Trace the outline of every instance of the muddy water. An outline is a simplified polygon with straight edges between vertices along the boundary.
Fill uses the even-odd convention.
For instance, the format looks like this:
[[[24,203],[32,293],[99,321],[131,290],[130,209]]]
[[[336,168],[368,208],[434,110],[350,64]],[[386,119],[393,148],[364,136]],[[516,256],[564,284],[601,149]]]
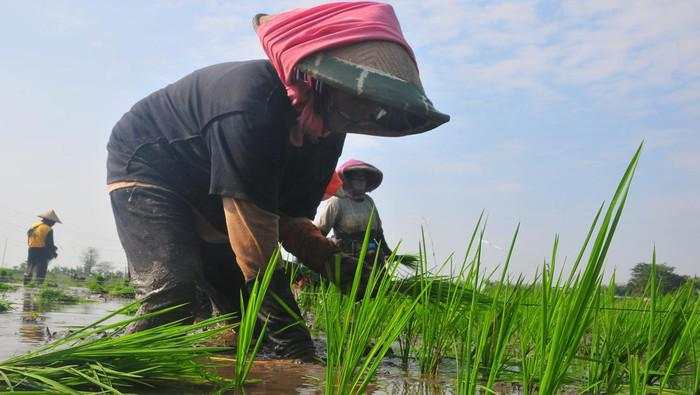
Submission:
[[[39,306],[34,303],[34,294],[40,290],[33,288],[25,288],[19,285],[17,289],[4,295],[4,299],[8,300],[12,305],[9,311],[0,314],[0,360],[31,350],[51,340],[74,327],[89,324],[120,307],[125,302],[118,300],[106,300],[97,298],[88,303],[69,305],[56,304],[51,306],[51,311],[45,311]],[[67,292],[87,295],[83,289],[73,288]]]
[[[122,306],[126,301],[96,298],[90,303],[83,303],[72,305],[53,305],[50,311],[44,311],[34,303],[33,295],[39,290],[19,286],[15,291],[9,292],[4,297],[12,303],[12,310],[0,314],[0,360],[28,351],[54,339],[74,327],[89,324]],[[323,394],[323,369],[322,365],[298,364],[291,361],[278,361],[262,360],[256,362],[249,377],[257,382],[246,387],[245,394]],[[367,392],[373,394],[453,394],[454,366],[448,362],[444,367],[444,371],[439,377],[430,379],[421,376],[417,366],[410,366],[407,371],[402,370],[399,358],[386,358],[379,371],[376,379]],[[222,355],[218,361],[221,365],[220,373],[226,376],[231,376],[232,360]],[[74,288],[69,291],[87,296],[84,289]],[[182,393],[191,393],[181,388],[175,392]],[[320,338],[318,343],[320,351],[324,348]],[[518,391],[506,390],[501,393],[516,393]],[[190,392],[201,393],[201,388]]]
[[[262,360],[256,362],[250,374],[249,378],[260,382],[248,384],[245,389],[246,395],[279,394],[323,394],[323,366],[310,364],[300,364],[290,361],[272,361]],[[367,394],[400,394],[404,395],[423,394],[453,394],[451,374],[446,374],[433,379],[421,377],[419,371],[414,367],[406,372],[402,370],[398,359],[387,358],[380,369],[375,381],[368,389]],[[219,372],[224,376],[230,376],[232,369],[223,369]],[[234,363],[221,358],[220,363],[225,364]]]

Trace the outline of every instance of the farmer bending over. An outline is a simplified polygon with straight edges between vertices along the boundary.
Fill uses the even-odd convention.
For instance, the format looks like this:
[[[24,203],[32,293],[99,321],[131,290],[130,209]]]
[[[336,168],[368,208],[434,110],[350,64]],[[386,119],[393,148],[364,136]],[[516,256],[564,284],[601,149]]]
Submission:
[[[343,254],[342,273],[334,273],[334,257],[341,250],[321,234],[311,221],[342,150],[346,132],[386,136],[401,136],[431,130],[450,118],[435,110],[423,92],[413,54],[403,37],[392,8],[386,4],[364,2],[327,4],[270,16],[257,14],[253,24],[269,59],[218,64],[196,71],[139,101],[115,125],[108,145],[107,180],[119,237],[127,255],[131,276],[140,298],[148,297],[139,314],[186,302],[190,309],[179,309],[168,315],[140,322],[133,330],[140,330],[172,320],[197,316],[197,293],[205,293],[219,312],[238,311],[239,298],[265,266],[279,242],[317,273],[332,279],[338,274],[342,282],[351,281],[355,258]],[[309,359],[315,351],[307,328],[271,296],[272,292],[299,316],[299,310],[283,272],[276,272],[260,314],[269,318],[268,337],[281,357]]]

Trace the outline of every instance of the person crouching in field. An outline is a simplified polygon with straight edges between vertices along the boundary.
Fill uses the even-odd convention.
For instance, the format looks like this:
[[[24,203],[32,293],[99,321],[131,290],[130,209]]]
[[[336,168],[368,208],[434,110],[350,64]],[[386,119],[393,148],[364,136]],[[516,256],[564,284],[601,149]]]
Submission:
[[[198,294],[205,293],[219,312],[237,312],[240,300],[280,244],[312,269],[329,279],[351,284],[357,258],[342,253],[336,245],[321,234],[311,221],[342,151],[346,132],[395,137],[429,131],[450,119],[435,109],[424,93],[413,53],[405,40],[391,5],[363,1],[358,3],[331,3],[274,15],[255,15],[253,24],[268,59],[222,63],[198,70],[137,102],[115,125],[108,144],[107,181],[117,228],[138,298],[146,298],[138,314],[185,303],[188,307],[138,322],[131,330],[140,330],[174,320],[189,322],[198,315]],[[268,340],[281,358],[314,359],[314,346],[305,323],[298,320],[300,313],[283,270],[274,275],[259,314],[268,318]],[[336,274],[335,257],[339,254],[343,263]]]
[[[339,246],[342,251],[354,255],[358,255],[362,247],[365,233],[371,217],[372,224],[367,252],[369,259],[374,261],[376,254],[378,262],[383,262],[391,253],[384,237],[381,220],[373,199],[367,194],[379,187],[383,179],[383,174],[379,169],[372,165],[352,158],[339,167],[336,173],[342,183],[333,196],[329,197],[316,216],[314,223],[324,235],[328,235],[331,230],[333,231],[333,239]]]

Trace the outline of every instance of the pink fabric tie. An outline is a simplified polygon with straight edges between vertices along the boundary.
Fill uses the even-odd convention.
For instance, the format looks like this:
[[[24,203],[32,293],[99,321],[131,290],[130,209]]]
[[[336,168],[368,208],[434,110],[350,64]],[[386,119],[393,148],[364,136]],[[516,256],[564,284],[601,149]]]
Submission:
[[[318,138],[324,135],[323,118],[314,111],[314,103],[313,80],[295,80],[295,67],[303,58],[320,51],[370,40],[381,40],[394,42],[402,45],[415,60],[412,50],[404,38],[398,21],[391,6],[387,4],[372,2],[341,2],[325,4],[306,9],[298,9],[275,15],[258,27],[257,32],[264,50],[278,74],[294,107],[299,113],[297,133],[290,134],[290,142],[296,146],[302,146],[304,133]]]

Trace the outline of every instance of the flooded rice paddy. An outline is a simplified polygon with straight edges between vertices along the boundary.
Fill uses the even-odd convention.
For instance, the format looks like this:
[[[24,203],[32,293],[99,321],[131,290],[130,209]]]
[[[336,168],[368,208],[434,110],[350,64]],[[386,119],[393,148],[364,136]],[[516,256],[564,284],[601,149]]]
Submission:
[[[24,353],[55,339],[75,328],[89,324],[116,310],[131,300],[107,298],[102,296],[90,295],[86,289],[77,287],[63,289],[64,292],[82,297],[87,301],[75,304],[66,304],[54,303],[46,306],[37,303],[38,288],[24,287],[20,284],[14,284],[17,288],[6,293],[3,298],[11,303],[11,309],[0,314],[0,360],[4,360],[14,355]],[[294,361],[266,359],[264,353],[260,360],[256,362],[249,377],[255,382],[245,387],[245,394],[323,394],[323,366],[314,364],[301,364]],[[388,357],[384,361],[374,384],[370,387],[368,392],[374,394],[448,394],[453,393],[452,381],[455,373],[454,367],[447,362],[442,376],[428,380],[421,376],[418,366],[412,366],[405,372],[398,357]],[[215,361],[221,366],[219,371],[224,377],[232,375],[232,362],[230,355],[219,355]],[[180,393],[201,393],[202,388],[166,389]],[[316,338],[317,349],[323,354],[325,346],[322,338]],[[118,315],[110,321],[117,321],[126,317]],[[518,393],[511,390],[505,393]]]

